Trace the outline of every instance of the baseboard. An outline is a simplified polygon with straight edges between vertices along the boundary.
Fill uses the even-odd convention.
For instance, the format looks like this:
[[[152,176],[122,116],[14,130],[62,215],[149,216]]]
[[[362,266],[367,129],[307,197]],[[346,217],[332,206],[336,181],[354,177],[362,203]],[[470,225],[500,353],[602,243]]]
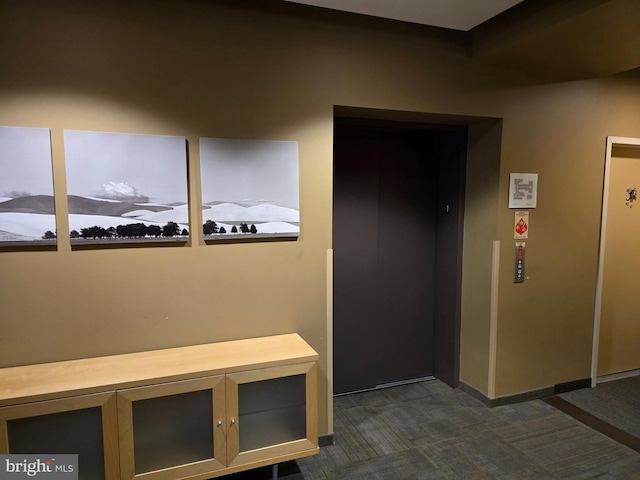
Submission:
[[[554,394],[559,394],[581,389],[586,388],[591,388],[591,378],[586,379],[576,380],[575,381],[567,382],[555,385],[554,390]]]
[[[466,393],[480,401],[488,407],[492,407],[490,398],[475,388],[467,384],[462,381],[459,381],[458,388],[462,391]]]
[[[610,374],[597,377],[596,382],[599,383],[618,380],[621,379],[640,375],[640,369],[633,369],[635,370],[630,370],[617,373]]]
[[[320,448],[332,445],[336,442],[335,441],[334,434],[333,433],[329,434],[319,435],[318,442]]]
[[[490,398],[475,388],[461,381],[458,388],[468,394],[479,400],[487,406],[491,408],[499,406],[539,399],[543,399],[552,395],[563,393],[584,388],[589,388],[591,385],[591,379],[588,378],[559,384],[534,390],[509,395],[501,396],[494,398]]]
[[[542,399],[554,394],[555,388],[552,386],[510,395],[501,396],[491,399],[490,398],[491,407],[495,407],[534,400]]]

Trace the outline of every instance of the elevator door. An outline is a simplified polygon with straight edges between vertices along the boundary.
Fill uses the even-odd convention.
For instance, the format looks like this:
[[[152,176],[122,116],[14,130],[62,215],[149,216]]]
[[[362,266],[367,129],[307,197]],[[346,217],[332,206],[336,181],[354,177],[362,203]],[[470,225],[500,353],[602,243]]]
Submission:
[[[336,128],[334,142],[334,394],[374,388],[381,385],[429,376],[434,373],[434,329],[437,227],[438,173],[440,136],[431,132],[385,128],[342,126]]]

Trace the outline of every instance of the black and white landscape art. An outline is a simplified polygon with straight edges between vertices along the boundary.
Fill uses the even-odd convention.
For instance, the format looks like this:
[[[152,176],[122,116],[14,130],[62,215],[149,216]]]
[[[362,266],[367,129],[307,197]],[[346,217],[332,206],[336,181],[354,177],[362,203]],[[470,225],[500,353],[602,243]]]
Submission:
[[[0,245],[43,244],[56,245],[56,231],[50,131],[46,128],[0,127]]]
[[[298,143],[293,141],[278,141],[208,138],[200,138],[200,151],[202,187],[203,228],[204,238],[217,240],[250,237],[298,237],[300,230],[298,164]]]
[[[64,137],[70,235],[72,244],[91,243],[117,243],[175,241],[185,241],[189,238],[186,137],[64,130]]]

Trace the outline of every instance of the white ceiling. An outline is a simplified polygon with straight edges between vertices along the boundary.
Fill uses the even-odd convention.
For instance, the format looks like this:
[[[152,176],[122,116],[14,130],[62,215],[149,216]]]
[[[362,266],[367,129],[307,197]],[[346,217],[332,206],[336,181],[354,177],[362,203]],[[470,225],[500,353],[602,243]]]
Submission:
[[[458,30],[467,31],[517,4],[523,0],[284,0],[292,2],[360,14]]]

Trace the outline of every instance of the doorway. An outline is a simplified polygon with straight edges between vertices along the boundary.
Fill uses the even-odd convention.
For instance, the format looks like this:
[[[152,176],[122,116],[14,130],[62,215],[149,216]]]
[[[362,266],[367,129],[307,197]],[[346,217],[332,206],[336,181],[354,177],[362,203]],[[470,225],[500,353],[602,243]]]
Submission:
[[[454,386],[458,384],[462,229],[467,127],[336,117],[334,136],[333,303],[334,395],[372,389],[434,376]]]
[[[640,356],[637,339],[640,326],[637,321],[640,302],[637,292],[636,273],[640,267],[640,258],[636,253],[636,240],[640,232],[640,200],[637,200],[640,187],[640,139],[617,137],[608,137],[606,155],[605,182],[601,228],[600,253],[597,288],[592,379],[593,387],[599,377],[640,369]]]

